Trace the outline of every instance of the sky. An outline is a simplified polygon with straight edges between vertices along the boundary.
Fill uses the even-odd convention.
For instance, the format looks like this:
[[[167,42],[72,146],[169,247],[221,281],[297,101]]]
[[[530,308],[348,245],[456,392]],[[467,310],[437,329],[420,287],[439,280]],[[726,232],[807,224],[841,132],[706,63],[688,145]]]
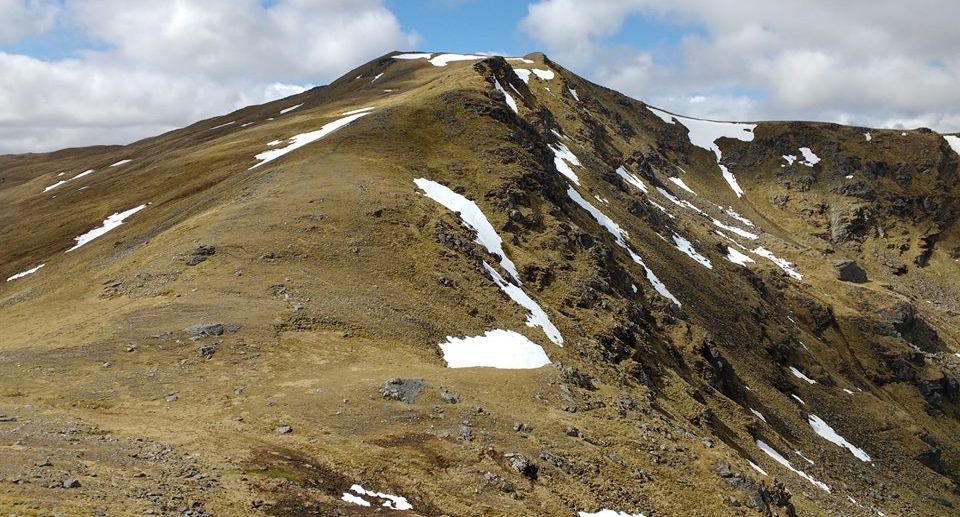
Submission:
[[[246,106],[281,98],[333,80],[361,64],[395,49],[517,55],[538,51],[588,79],[648,103],[680,114],[724,120],[820,120],[874,127],[906,128],[929,127],[942,132],[960,132],[960,2],[949,0],[585,0],[508,1],[504,0],[0,0],[0,153],[43,152],[71,146],[127,143]]]

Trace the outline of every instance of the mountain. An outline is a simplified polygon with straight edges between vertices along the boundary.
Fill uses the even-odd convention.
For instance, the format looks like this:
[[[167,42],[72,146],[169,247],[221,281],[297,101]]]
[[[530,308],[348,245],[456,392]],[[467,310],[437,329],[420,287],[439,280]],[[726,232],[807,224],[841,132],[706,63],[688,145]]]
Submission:
[[[18,515],[602,515],[951,515],[960,511],[960,281],[960,138],[922,129],[902,131],[810,122],[716,122],[675,115],[584,80],[539,53],[518,58],[394,52],[357,68],[331,84],[129,144],[0,157],[0,383],[0,508]]]

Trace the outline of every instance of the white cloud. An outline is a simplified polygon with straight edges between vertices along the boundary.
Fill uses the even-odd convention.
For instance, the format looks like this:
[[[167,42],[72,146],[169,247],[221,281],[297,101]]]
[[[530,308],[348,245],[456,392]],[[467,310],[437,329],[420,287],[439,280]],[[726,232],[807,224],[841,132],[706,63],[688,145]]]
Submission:
[[[48,30],[52,25],[59,8],[58,4],[52,0],[0,0],[0,43],[8,43],[17,41],[26,36]]]
[[[960,3],[925,0],[909,2],[839,2],[823,0],[771,2],[763,0],[595,0],[587,3],[570,0],[543,0],[530,6],[520,28],[542,43],[554,59],[627,94],[682,113],[731,119],[816,119],[874,126],[903,127],[927,126],[944,131],[960,131],[960,38],[956,37],[956,20],[960,19]],[[630,16],[643,16],[680,27],[694,27],[678,42],[666,49],[625,48],[608,44],[609,37],[618,34]],[[688,99],[701,97],[703,102],[690,103]],[[662,54],[674,59],[653,60]]]
[[[278,0],[267,7],[255,0],[65,0],[56,22],[82,32],[95,50],[82,50],[73,58],[47,61],[0,51],[0,105],[13,108],[0,111],[0,153],[51,150],[65,146],[127,142],[251,104],[264,102],[303,91],[305,87],[330,81],[363,62],[394,49],[416,47],[418,36],[402,31],[394,15],[377,0]],[[0,24],[0,35],[14,39],[27,34],[5,33]],[[7,0],[0,0],[0,16],[4,13]]]

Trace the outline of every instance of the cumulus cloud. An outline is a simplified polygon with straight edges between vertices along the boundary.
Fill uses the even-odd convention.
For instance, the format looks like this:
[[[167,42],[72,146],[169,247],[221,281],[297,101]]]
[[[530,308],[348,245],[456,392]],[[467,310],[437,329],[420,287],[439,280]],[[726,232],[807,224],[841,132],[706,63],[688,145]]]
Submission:
[[[551,56],[597,81],[630,95],[681,113],[730,119],[796,119],[823,120],[882,127],[914,127],[921,125],[944,131],[960,131],[960,38],[955,37],[955,21],[960,18],[960,3],[925,0],[909,2],[838,2],[822,0],[770,2],[763,0],[720,1],[716,0],[543,0],[530,6],[520,28],[545,46]],[[628,48],[610,43],[632,16],[643,16],[689,31],[667,49]],[[655,51],[669,55],[670,59],[654,60]],[[692,104],[688,99],[703,98]]]
[[[59,4],[51,0],[0,0],[0,43],[8,43],[16,41],[26,36],[48,30],[52,25],[55,17],[59,10]]]
[[[265,102],[303,91],[306,87],[331,81],[364,61],[394,49],[415,47],[419,36],[403,31],[393,14],[378,0],[279,0],[267,4],[254,0],[66,0],[61,4],[34,0],[20,1],[0,0],[0,15],[21,13],[37,23],[27,31],[6,30],[0,21],[0,37],[9,41],[49,29],[54,23],[84,35],[84,45],[72,58],[51,60],[0,52],[0,106],[0,152],[44,151],[66,146],[127,142],[251,104]],[[49,21],[36,13],[49,13]]]

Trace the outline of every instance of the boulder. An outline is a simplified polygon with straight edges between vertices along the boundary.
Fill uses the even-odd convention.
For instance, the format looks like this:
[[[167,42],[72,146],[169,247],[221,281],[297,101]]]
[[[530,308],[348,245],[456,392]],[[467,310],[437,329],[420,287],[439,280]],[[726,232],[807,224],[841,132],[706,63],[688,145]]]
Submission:
[[[385,382],[380,391],[382,398],[401,401],[411,404],[415,402],[417,396],[424,386],[424,379],[408,379],[394,378]]]
[[[834,262],[834,267],[838,280],[856,283],[863,283],[867,281],[867,274],[854,260],[839,260]]]

